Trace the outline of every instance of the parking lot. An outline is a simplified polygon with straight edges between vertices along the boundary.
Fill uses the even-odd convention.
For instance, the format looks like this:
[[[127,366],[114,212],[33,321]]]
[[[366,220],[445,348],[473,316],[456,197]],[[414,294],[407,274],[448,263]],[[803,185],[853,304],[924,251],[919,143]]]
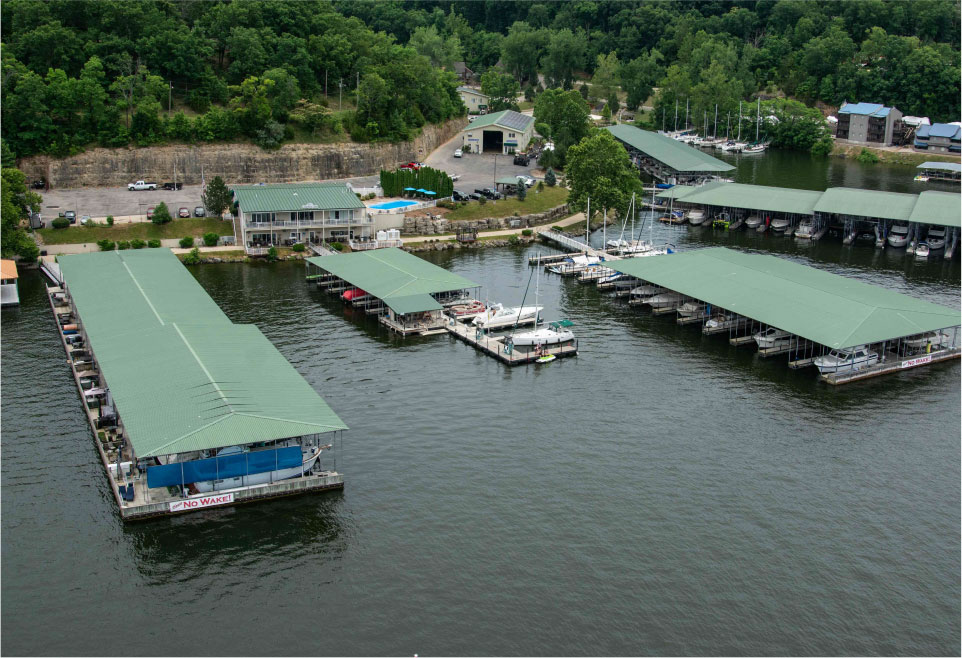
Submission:
[[[100,221],[110,214],[119,222],[128,221],[147,221],[146,214],[147,208],[157,205],[162,202],[166,203],[172,215],[175,217],[180,207],[187,207],[192,214],[195,207],[203,205],[201,199],[202,189],[200,185],[185,185],[181,190],[175,191],[158,190],[154,191],[129,191],[124,187],[63,189],[54,189],[47,192],[37,190],[42,196],[41,212],[44,222],[48,223],[57,217],[61,212],[72,210],[76,212],[78,218],[88,214],[94,219]]]
[[[531,171],[537,168],[537,163],[533,160],[526,166],[513,165],[513,155],[479,154],[466,154],[460,158],[453,157],[455,150],[459,148],[463,139],[458,135],[428,156],[424,164],[433,168],[442,170],[451,175],[460,175],[453,188],[467,194],[478,188],[495,188],[495,178],[520,175],[532,175]],[[497,171],[495,176],[495,166]]]

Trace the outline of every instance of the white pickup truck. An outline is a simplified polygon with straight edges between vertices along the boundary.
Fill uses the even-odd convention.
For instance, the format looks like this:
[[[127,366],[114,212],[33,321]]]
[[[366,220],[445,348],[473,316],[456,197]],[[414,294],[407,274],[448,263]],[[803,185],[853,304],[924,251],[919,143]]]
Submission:
[[[152,191],[157,189],[157,183],[149,183],[142,180],[133,183],[129,183],[126,188],[130,191]]]

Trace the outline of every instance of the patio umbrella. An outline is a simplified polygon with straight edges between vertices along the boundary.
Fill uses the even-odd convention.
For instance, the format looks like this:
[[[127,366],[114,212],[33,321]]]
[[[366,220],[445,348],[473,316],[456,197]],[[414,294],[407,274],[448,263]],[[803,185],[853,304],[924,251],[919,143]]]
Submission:
[[[425,190],[424,193],[424,194],[429,195],[436,195],[436,192],[432,191]]]
[[[415,190],[416,192],[421,193],[428,193],[426,192],[428,191],[421,188],[417,188],[419,189]]]
[[[412,187],[406,187],[405,186],[404,191],[416,191],[416,189]]]

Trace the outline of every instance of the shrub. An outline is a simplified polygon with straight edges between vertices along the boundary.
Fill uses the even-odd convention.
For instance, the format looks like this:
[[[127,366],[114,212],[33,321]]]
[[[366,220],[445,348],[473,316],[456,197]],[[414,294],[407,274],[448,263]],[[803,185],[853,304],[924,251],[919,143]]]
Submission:
[[[98,224],[98,223],[91,218],[92,219],[88,219],[86,223],[85,223],[81,225],[85,228],[93,228],[99,225]]]
[[[521,242],[520,241],[519,237],[516,235],[511,235],[508,239],[508,244],[511,245],[517,245]]]
[[[130,241],[130,247],[133,249],[140,249],[145,248],[146,244],[142,239],[137,238]]]
[[[539,194],[540,193],[544,190],[545,185],[544,181],[539,181],[537,187],[536,185],[536,190]]]
[[[556,185],[557,181],[555,173],[552,168],[548,167],[546,172],[544,181],[549,187],[553,187]]]
[[[159,248],[161,245],[161,241],[158,239],[151,239],[147,241],[147,244],[148,248]]]
[[[533,235],[533,230],[531,229],[523,229],[521,233],[522,233],[522,235],[527,237]]]
[[[113,226],[114,222],[114,218],[111,214],[106,217],[106,222],[107,226]]]
[[[179,244],[181,248],[191,248],[194,244],[194,238],[190,236],[186,236],[180,239]]]
[[[865,148],[862,148],[861,151],[856,158],[857,161],[861,163],[871,164],[878,163],[879,159],[878,155],[871,151]]]
[[[558,225],[554,225],[553,227],[552,225],[552,230],[559,232],[564,232],[564,228]]]
[[[517,196],[518,200],[523,202],[526,198],[527,192],[527,186],[523,183],[518,182],[517,191]]]
[[[115,242],[107,239],[102,239],[96,243],[101,251],[109,251],[114,250],[115,246]]]
[[[304,252],[306,248],[304,243],[295,243],[292,247],[292,251],[297,253]]]
[[[831,137],[826,135],[821,138],[811,146],[810,151],[813,155],[820,156],[829,156],[834,148],[834,142]]]
[[[171,222],[172,218],[168,209],[165,203],[161,201],[155,208],[151,221],[156,225],[160,225]]]
[[[64,229],[69,227],[70,223],[68,219],[60,217],[52,221],[51,226],[55,229]]]
[[[267,254],[267,258],[269,262],[275,262],[278,258],[278,252],[275,246],[271,246],[268,250]]]
[[[339,242],[336,241],[329,244],[329,247],[333,250],[338,252],[342,251],[343,247],[343,243]]]
[[[487,199],[486,197],[482,195],[479,199],[479,204],[483,206],[484,205],[487,203]]]
[[[194,247],[190,252],[183,257],[182,262],[186,265],[194,265],[199,264],[200,260],[200,255],[198,247]]]
[[[219,236],[217,233],[212,232],[208,232],[203,235],[203,241],[206,246],[211,247],[215,246],[218,242]]]
[[[120,250],[124,250],[129,249],[131,245],[129,241],[124,240],[122,241],[118,241],[117,244],[117,249]]]

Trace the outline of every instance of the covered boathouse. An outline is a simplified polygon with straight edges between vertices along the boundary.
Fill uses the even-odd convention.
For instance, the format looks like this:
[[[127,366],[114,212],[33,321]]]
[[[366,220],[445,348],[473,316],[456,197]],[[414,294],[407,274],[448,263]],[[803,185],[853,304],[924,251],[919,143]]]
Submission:
[[[859,369],[852,369],[820,375],[825,382],[838,384],[960,357],[960,315],[959,311],[770,255],[751,254],[718,247],[649,258],[624,259],[606,262],[608,267],[665,292],[678,314],[679,325],[699,321],[705,334],[727,333],[733,346],[755,344],[753,335],[773,328],[786,333],[770,348],[758,350],[761,356],[787,355],[789,367],[798,368],[813,365],[817,357],[849,350],[875,356],[878,362]]]
[[[642,172],[663,183],[680,184],[698,184],[718,179],[721,175],[734,170],[734,166],[711,156],[691,146],[659,133],[644,130],[625,124],[605,127],[627,150],[632,161]]]
[[[255,326],[233,324],[169,249],[146,249],[59,256],[64,285],[48,289],[62,339],[122,518],[128,520],[185,512],[207,507],[343,487],[343,477],[335,469],[332,446],[339,431],[348,429],[328,405]]]
[[[374,250],[308,258],[308,280],[356,307],[365,308],[368,314],[378,316],[380,322],[392,330],[403,335],[439,333],[444,331],[445,321],[442,311],[444,307],[467,299],[472,289],[479,289],[479,285],[398,248]]]

